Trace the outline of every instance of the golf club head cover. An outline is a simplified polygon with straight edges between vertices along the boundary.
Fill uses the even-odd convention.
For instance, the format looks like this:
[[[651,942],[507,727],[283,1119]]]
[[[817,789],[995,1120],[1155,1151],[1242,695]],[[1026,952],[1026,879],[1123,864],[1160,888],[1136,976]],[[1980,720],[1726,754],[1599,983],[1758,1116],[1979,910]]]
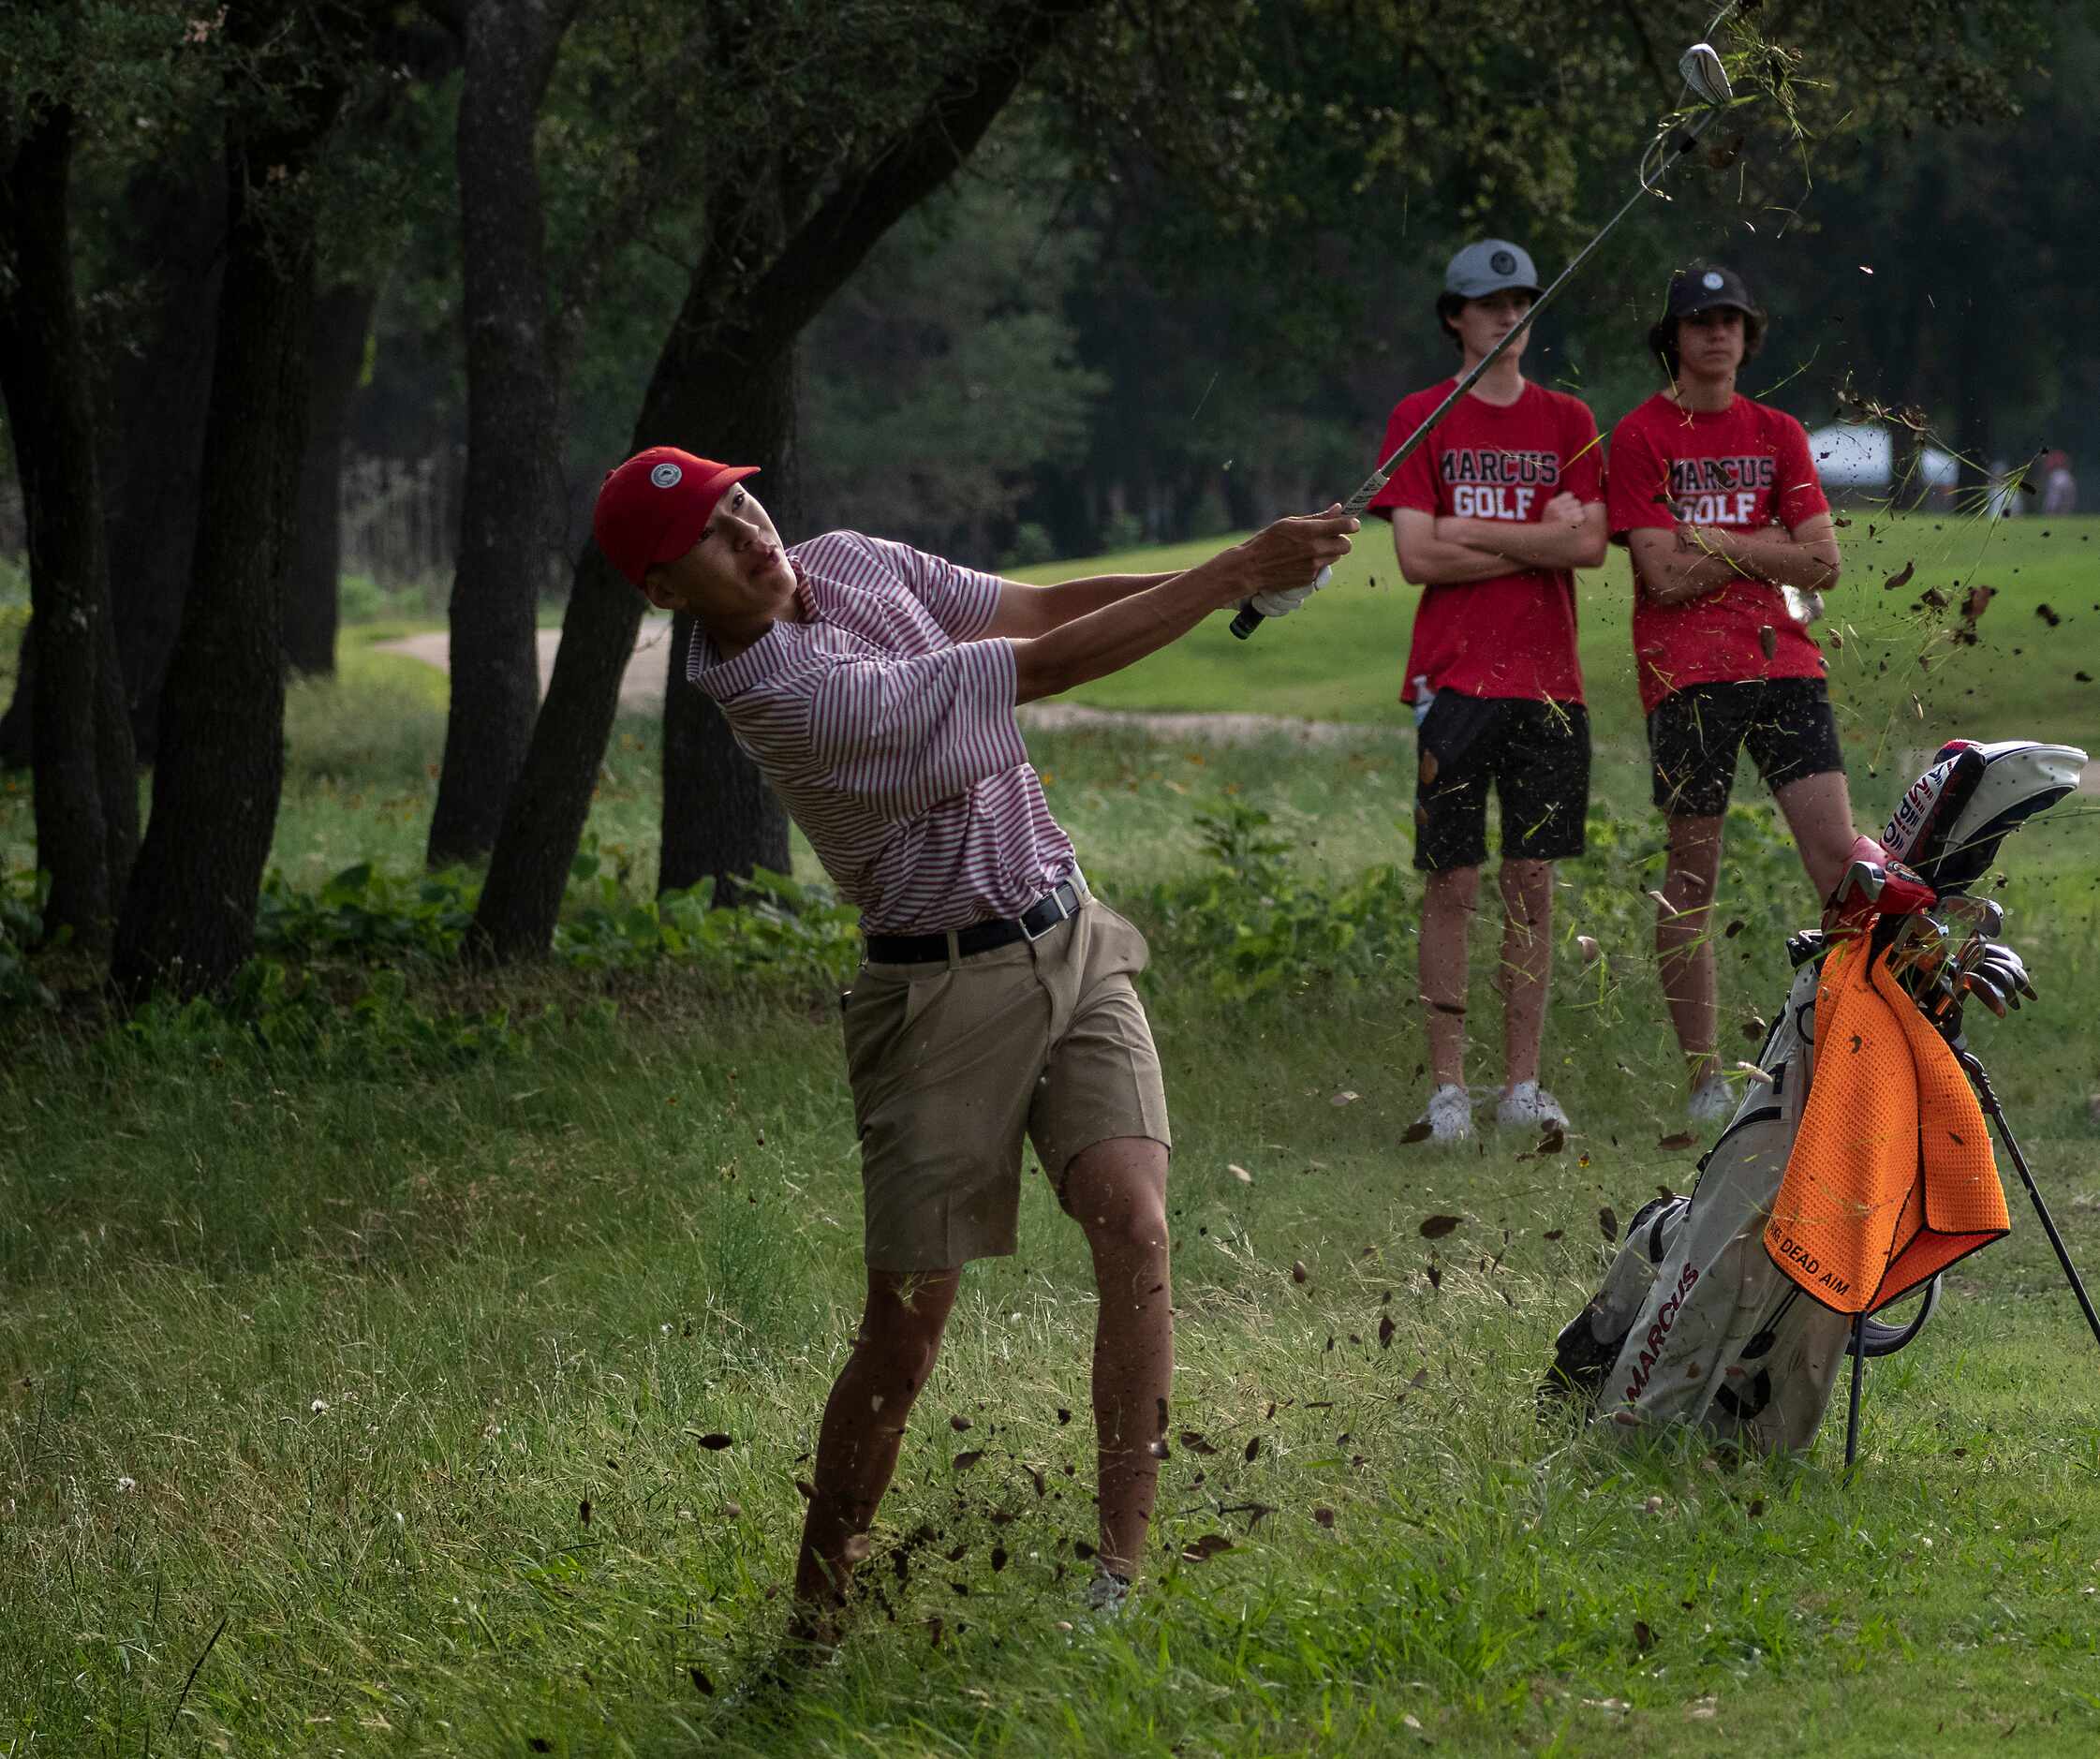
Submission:
[[[1990,869],[2004,835],[2075,790],[2088,755],[2076,747],[2028,740],[1984,743],[1957,739],[1941,747],[1931,765],[1912,783],[1900,800],[1880,839],[1889,855],[1907,865],[1940,893],[1964,893]]]
[[[1826,904],[1823,925],[1826,933],[1841,935],[1860,932],[1880,918],[1900,918],[1930,908],[1938,896],[1933,887],[1873,838],[1857,835],[1849,853],[1846,869]]]

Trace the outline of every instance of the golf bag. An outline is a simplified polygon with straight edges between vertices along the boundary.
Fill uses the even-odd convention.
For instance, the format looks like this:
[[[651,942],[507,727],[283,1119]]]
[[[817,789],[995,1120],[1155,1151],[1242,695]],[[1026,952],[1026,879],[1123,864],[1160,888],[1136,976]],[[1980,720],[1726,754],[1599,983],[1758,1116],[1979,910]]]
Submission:
[[[1867,934],[1874,957],[1903,956],[1903,988],[1958,1053],[1961,999],[1975,995],[1999,1013],[2029,991],[2017,954],[1990,939],[2002,920],[1996,905],[1969,896],[2009,831],[2075,789],[2085,753],[2023,740],[1989,745],[1953,741],[1904,793],[1879,843],[1861,837],[1823,926],[1789,941],[1797,974],[1754,1064],[1759,1072],[1734,1117],[1701,1162],[1692,1192],[1652,1199],[1634,1215],[1599,1293],[1560,1333],[1544,1397],[1575,1399],[1629,1434],[1682,1423],[1757,1453],[1804,1450],[1815,1437],[1856,1334],[1853,1318],[1808,1295],[1769,1254],[1766,1235],[1815,1075],[1817,992],[1825,960],[1841,940]],[[1900,1350],[1925,1326],[1940,1297],[1936,1275],[1906,1325],[1863,1318],[1856,1335],[1860,1353],[1871,1357]],[[1970,928],[1967,945],[1952,946],[1945,922]]]

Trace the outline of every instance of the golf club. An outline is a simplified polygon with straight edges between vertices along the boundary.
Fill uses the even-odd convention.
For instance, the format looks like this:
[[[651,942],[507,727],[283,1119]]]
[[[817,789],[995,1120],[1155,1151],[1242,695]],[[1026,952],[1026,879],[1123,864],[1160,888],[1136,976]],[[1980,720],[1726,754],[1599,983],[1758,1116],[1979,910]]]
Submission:
[[[1687,48],[1678,64],[1686,93],[1702,106],[1702,113],[1686,127],[1663,126],[1643,153],[1637,190],[1573,259],[1537,298],[1516,326],[1470,369],[1399,448],[1383,461],[1341,506],[1342,516],[1360,516],[1398,467],[1412,454],[1447,414],[1538,316],[1634,207],[1655,189],[1671,166],[1689,154],[1711,121],[1733,100],[1732,87],[1719,55],[1704,39]],[[1233,635],[1245,641],[1265,617],[1258,598],[1243,602],[1231,626]],[[1323,569],[1312,587],[1324,586],[1331,577],[1331,569]],[[1708,28],[1710,32],[1731,7],[1724,7]],[[1679,112],[1685,107],[1680,94]]]

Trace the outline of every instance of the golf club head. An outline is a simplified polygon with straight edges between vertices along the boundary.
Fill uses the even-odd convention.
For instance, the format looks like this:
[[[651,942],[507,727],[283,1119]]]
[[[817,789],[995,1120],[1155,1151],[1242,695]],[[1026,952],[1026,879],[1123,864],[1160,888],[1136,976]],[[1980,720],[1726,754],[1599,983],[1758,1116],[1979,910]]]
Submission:
[[[1887,955],[1888,970],[1905,983],[1930,985],[1945,963],[1948,937],[1945,924],[1921,911],[1893,921]]]
[[[1934,908],[1938,914],[1950,923],[1968,929],[1972,936],[1983,941],[1992,940],[2002,932],[2004,915],[2003,907],[1994,900],[1965,895],[1951,895],[1939,899]]]
[[[1681,77],[1696,96],[1705,104],[1717,107],[1731,102],[1733,97],[1732,86],[1719,55],[1709,43],[1702,41],[1691,45],[1683,53],[1679,64]]]

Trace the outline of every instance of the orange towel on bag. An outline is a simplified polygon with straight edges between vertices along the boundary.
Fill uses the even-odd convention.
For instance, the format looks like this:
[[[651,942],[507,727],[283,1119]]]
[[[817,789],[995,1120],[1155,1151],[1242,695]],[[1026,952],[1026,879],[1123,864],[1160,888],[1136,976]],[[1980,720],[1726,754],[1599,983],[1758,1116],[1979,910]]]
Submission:
[[[2011,1226],[1984,1116],[1956,1057],[1862,937],[1829,953],[1817,990],[1814,1074],[1765,1236],[1767,1251],[1781,1270],[1814,1300],[1845,1315],[1871,1313],[1963,1256],[2007,1234]]]

